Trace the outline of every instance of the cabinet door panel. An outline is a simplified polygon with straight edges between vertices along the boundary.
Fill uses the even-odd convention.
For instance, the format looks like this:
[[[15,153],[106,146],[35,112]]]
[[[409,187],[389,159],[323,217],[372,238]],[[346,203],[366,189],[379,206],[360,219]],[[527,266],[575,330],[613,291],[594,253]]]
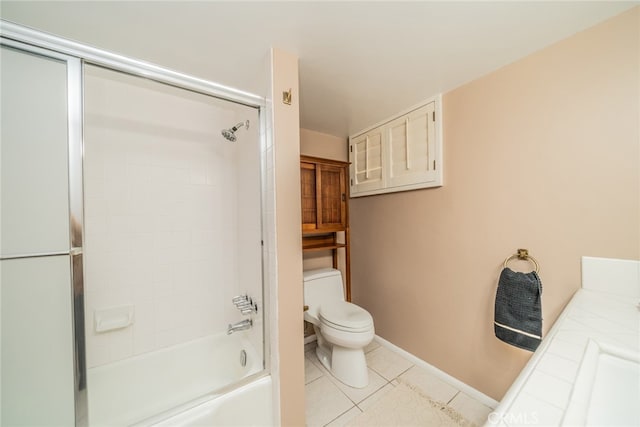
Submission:
[[[2,98],[1,105],[0,170],[1,234],[0,249],[3,256],[65,251],[69,249],[68,142],[67,67],[65,62],[3,46],[0,53]]]
[[[345,172],[343,168],[326,165],[318,165],[317,176],[318,174],[317,188],[320,196],[318,214],[318,228],[323,230],[336,229],[344,229],[345,223],[346,195],[344,191],[346,182]]]
[[[435,180],[435,124],[433,120],[434,102],[425,106],[389,123],[386,127],[387,131],[389,151],[389,186],[395,186],[411,185]]]
[[[351,171],[351,175],[353,179],[351,183],[351,192],[355,193],[376,190],[384,187],[383,162],[383,134],[382,129],[377,129],[373,131],[359,136],[351,141],[350,153]]]
[[[35,258],[7,260],[0,261],[0,276],[1,362],[0,367],[1,389],[2,425],[23,425],[74,426],[74,377],[73,360],[72,297],[69,255]]]

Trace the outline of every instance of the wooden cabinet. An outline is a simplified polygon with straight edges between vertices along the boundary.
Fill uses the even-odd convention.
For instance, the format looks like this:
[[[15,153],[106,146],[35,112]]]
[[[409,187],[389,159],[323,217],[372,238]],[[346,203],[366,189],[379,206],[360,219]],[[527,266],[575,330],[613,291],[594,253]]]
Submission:
[[[302,225],[303,232],[320,232],[343,231],[346,226],[346,216],[347,194],[346,177],[348,164],[324,163],[330,161],[305,157],[301,157],[301,164]]]
[[[348,202],[349,198],[347,180],[349,163],[306,156],[301,156],[301,198],[303,246],[303,252],[331,250],[333,254],[333,267],[338,269],[338,249],[345,249],[345,294],[347,301],[351,301],[350,290],[349,230],[348,213]]]

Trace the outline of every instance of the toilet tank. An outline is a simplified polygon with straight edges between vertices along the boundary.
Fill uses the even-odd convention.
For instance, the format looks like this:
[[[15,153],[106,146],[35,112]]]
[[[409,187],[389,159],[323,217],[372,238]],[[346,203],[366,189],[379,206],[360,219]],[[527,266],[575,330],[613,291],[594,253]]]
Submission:
[[[317,320],[319,308],[324,302],[331,301],[344,301],[343,283],[340,271],[332,268],[325,268],[321,269],[309,270],[304,272],[304,304],[309,306],[308,314]]]

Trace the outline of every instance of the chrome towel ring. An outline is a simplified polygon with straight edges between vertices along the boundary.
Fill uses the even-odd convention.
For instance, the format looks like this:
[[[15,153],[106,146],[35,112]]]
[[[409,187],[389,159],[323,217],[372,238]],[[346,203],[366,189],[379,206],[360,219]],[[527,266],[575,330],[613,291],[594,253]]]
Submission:
[[[535,267],[535,272],[538,273],[539,271],[539,265],[535,258],[530,255],[529,254],[527,249],[518,249],[516,254],[514,254],[506,258],[503,264],[503,268],[507,268],[507,265],[510,260],[517,258],[517,259],[529,261],[533,263]]]

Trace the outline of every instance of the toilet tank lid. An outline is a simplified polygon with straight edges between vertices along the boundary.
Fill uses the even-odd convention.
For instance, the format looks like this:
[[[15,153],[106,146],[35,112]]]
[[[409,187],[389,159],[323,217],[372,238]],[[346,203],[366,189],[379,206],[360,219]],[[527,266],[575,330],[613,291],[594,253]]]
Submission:
[[[322,278],[340,275],[341,274],[339,270],[332,268],[323,268],[319,269],[309,270],[303,272],[304,281],[320,279]]]

